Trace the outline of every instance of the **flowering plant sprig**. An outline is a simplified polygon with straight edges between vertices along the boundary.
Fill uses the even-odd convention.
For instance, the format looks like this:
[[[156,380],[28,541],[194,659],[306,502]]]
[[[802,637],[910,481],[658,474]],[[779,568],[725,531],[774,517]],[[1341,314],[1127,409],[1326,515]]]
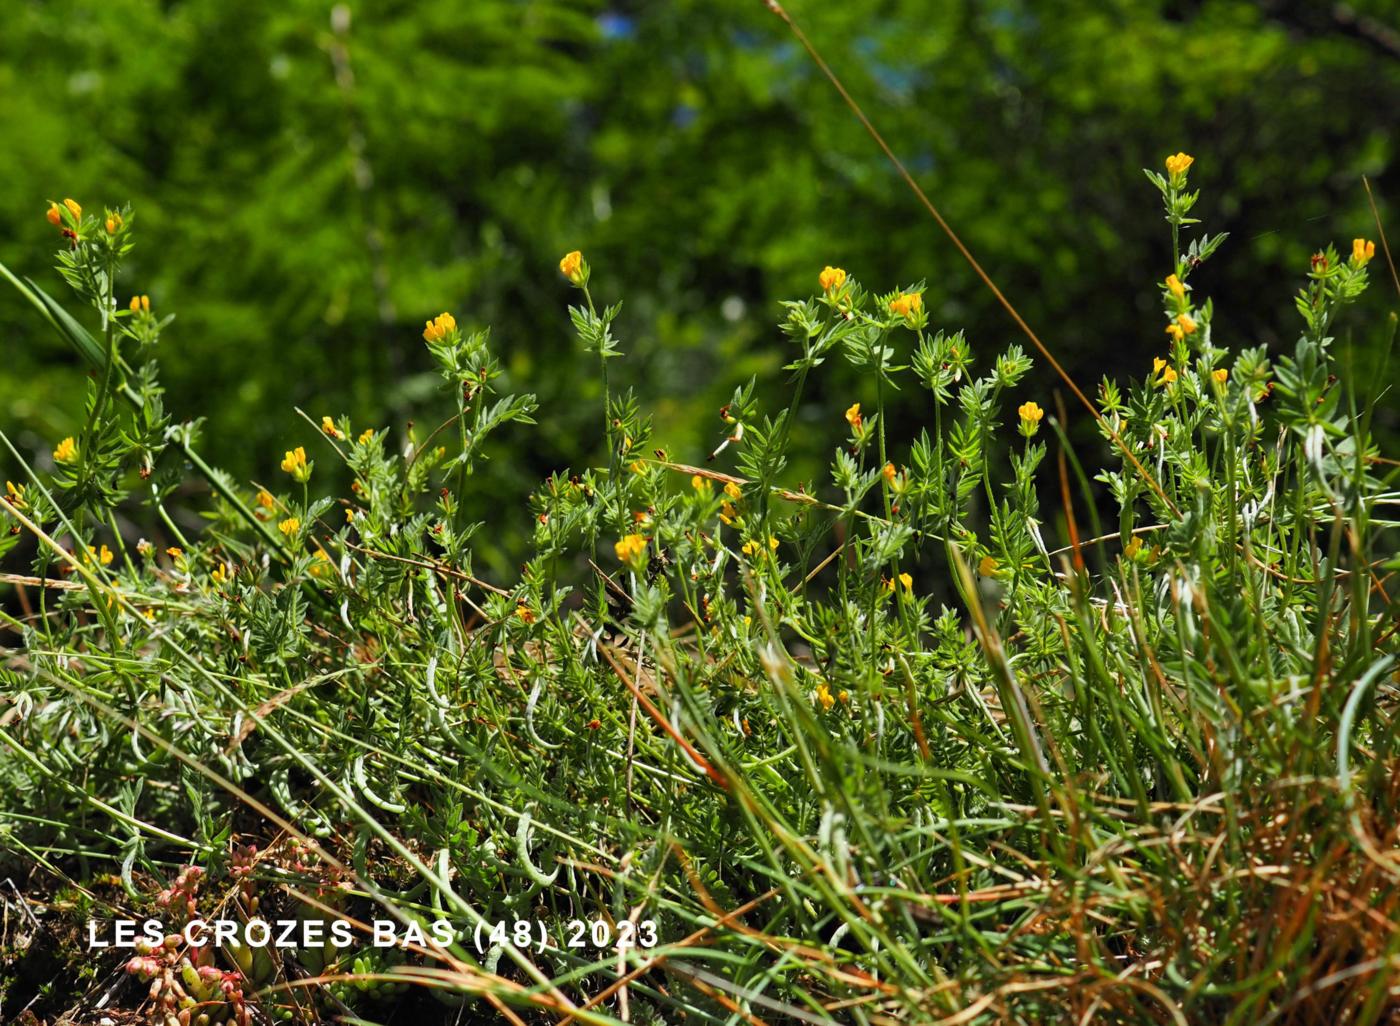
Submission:
[[[490,433],[510,422],[532,424],[537,403],[534,394],[504,395],[493,403],[487,402],[496,392],[495,383],[504,373],[488,346],[489,332],[483,331],[466,333],[461,330],[454,315],[445,311],[426,323],[422,335],[442,377],[453,390],[457,408],[456,422],[459,450],[445,465],[456,470],[456,502],[448,508],[461,511],[468,480],[477,459],[484,458],[482,444]]]

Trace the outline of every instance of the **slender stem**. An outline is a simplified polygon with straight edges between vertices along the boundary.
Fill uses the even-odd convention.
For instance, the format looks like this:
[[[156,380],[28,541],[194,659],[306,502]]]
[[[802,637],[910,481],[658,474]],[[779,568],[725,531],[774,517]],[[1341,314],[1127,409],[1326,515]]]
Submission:
[[[79,455],[86,475],[91,464],[88,457],[92,440],[100,430],[101,416],[105,409],[107,397],[112,387],[112,380],[116,362],[115,318],[112,309],[112,271],[109,267],[105,285],[98,298],[98,304],[103,323],[104,341],[104,364],[102,381],[97,393],[81,436]]]
[[[457,391],[459,440],[461,453],[457,476],[457,491],[458,517],[462,517],[465,506],[468,464],[466,459],[469,445],[469,439],[466,424],[466,419],[468,408],[463,393],[463,383],[458,380]]]
[[[619,532],[625,527],[624,518],[612,507],[616,499],[618,446],[613,441],[611,392],[610,388],[607,353],[600,341],[599,352],[601,379],[603,390],[603,437],[608,456],[608,494],[604,502],[604,518],[612,513],[616,528]],[[582,289],[591,315],[596,318],[596,308],[586,284]]]

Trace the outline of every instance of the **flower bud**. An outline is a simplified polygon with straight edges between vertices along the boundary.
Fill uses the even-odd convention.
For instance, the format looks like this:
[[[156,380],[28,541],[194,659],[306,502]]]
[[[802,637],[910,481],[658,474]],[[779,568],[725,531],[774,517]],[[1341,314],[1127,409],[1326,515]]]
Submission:
[[[1044,415],[1043,409],[1034,401],[1028,401],[1019,407],[1017,411],[1020,418],[1020,433],[1028,439],[1032,437],[1038,432],[1040,423]]]
[[[582,287],[587,283],[589,272],[588,266],[580,251],[576,250],[568,253],[559,261],[559,268],[562,274],[575,286]]]

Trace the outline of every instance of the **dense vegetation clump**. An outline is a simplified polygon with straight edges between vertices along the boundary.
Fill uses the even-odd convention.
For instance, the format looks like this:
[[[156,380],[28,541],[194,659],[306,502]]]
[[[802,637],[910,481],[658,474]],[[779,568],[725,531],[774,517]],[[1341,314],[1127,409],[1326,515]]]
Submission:
[[[1081,410],[1031,385],[1032,360],[1016,344],[989,355],[966,331],[931,323],[921,282],[875,292],[838,266],[816,275],[819,294],[784,305],[790,405],[764,410],[751,385],[735,391],[711,459],[657,450],[642,399],[607,384],[627,344],[609,282],[574,251],[558,267],[580,297],[567,315],[602,384],[606,465],[558,469],[517,508],[476,523],[463,508],[482,464],[528,446],[535,397],[504,392],[498,341],[441,313],[421,333],[457,411],[442,424],[390,427],[317,410],[287,446],[277,481],[236,482],[198,458],[198,423],[173,420],[156,370],[171,316],[117,289],[136,226],[132,211],[54,204],[61,272],[85,311],[73,315],[30,281],[7,276],[94,366],[81,432],[28,460],[3,438],[25,470],[1,502],[16,594],[0,634],[0,836],[15,893],[46,903],[45,919],[3,953],[3,1011],[123,1008],[149,1022],[376,1021],[919,1023],[1041,1022],[1384,1023],[1400,1013],[1400,832],[1394,462],[1378,454],[1369,434],[1375,403],[1338,378],[1332,336],[1379,259],[1371,241],[1314,254],[1295,299],[1303,330],[1287,353],[1237,345],[1191,280],[1225,237],[1193,233],[1192,157],[1180,152],[1148,176],[1163,199],[1173,249],[1159,281],[1161,354],[1138,380],[1102,379]],[[859,369],[861,386],[828,413],[847,434],[822,479],[794,480],[787,462],[803,394],[840,359]],[[515,579],[485,579],[472,562],[482,535],[529,516],[534,548]],[[84,923],[157,917],[173,935],[127,951],[88,949]],[[222,917],[243,931],[221,950],[187,948],[177,931],[190,920]],[[887,401],[917,393],[928,414],[915,438],[887,431]],[[296,946],[264,949],[241,926],[262,919],[294,922]],[[1086,468],[1064,432],[1089,417],[1103,440]],[[376,919],[417,940],[407,947],[373,944]],[[203,501],[203,530],[184,529],[174,507]],[[353,483],[345,495],[320,487],[336,463]],[[1103,524],[1094,480],[1112,501]]]

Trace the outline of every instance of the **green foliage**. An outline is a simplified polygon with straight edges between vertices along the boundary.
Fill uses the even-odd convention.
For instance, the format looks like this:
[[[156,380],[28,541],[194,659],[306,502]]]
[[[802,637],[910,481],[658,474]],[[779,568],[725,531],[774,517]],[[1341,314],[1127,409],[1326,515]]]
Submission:
[[[56,181],[77,197],[130,196],[147,220],[117,289],[181,311],[179,339],[160,354],[173,417],[209,417],[206,456],[241,478],[270,478],[301,408],[399,431],[413,414],[435,425],[455,410],[409,328],[449,305],[469,335],[490,325],[512,344],[497,354],[509,390],[540,397],[540,450],[580,465],[602,452],[595,402],[602,385],[555,311],[564,287],[552,271],[561,252],[582,246],[629,302],[616,330],[630,341],[614,385],[664,395],[661,446],[681,452],[713,444],[714,413],[734,387],[755,376],[764,402],[785,406],[779,352],[761,342],[781,299],[810,290],[814,266],[836,262],[869,282],[896,282],[915,264],[929,269],[932,322],[965,324],[983,339],[1010,328],[928,222],[910,216],[897,181],[761,0],[659,3],[532,2],[525,16],[513,0],[427,0],[413,5],[209,0],[18,0],[7,7],[0,57],[1,261],[26,271],[47,227],[38,216]],[[1209,219],[1231,232],[1238,258],[1212,265],[1211,291],[1229,301],[1228,338],[1279,350],[1292,342],[1287,310],[1247,300],[1273,292],[1322,240],[1370,233],[1372,222],[1359,176],[1370,175],[1384,216],[1399,187],[1391,118],[1400,101],[1400,64],[1386,48],[1395,13],[1385,0],[1335,5],[1253,1],[945,2],[792,3],[791,8],[920,179],[1080,381],[1134,372],[1156,347],[1148,310],[1101,298],[1131,294],[1161,266],[1164,241],[1136,216],[1140,166],[1157,167],[1166,144],[1211,153],[1198,175],[1210,191]],[[30,449],[79,432],[85,411],[68,400],[84,370],[9,299],[0,326],[15,363],[0,384],[4,421]],[[814,402],[790,417],[793,468],[813,482],[838,434]],[[520,499],[552,465],[526,454],[482,468],[492,494]],[[528,525],[501,526],[480,557],[500,574],[527,557]],[[809,397],[873,403],[873,381],[843,367]],[[1342,336],[1359,380],[1374,380],[1382,331]],[[927,408],[911,389],[885,398],[892,424],[916,434]],[[1377,436],[1395,438],[1396,415],[1380,408]]]
[[[1368,286],[1370,249],[1315,254],[1299,299],[1303,329],[1291,356],[1226,346],[1202,268],[1223,236],[1179,247],[1193,193],[1181,166],[1157,183],[1178,250],[1157,292],[1168,342],[1143,378],[1104,379],[1091,422],[1120,529],[1085,540],[1069,525],[1093,493],[1055,417],[1065,548],[1040,498],[1050,447],[1022,348],[980,355],[967,332],[932,328],[923,284],[879,293],[842,274],[783,310],[793,394],[773,413],[752,382],[735,388],[712,467],[692,467],[667,456],[638,397],[609,385],[619,306],[596,310],[592,289],[612,288],[606,271],[568,275],[584,299],[567,313],[599,382],[607,463],[552,471],[528,496],[533,548],[517,575],[486,575],[474,565],[490,533],[516,518],[486,475],[490,435],[532,425],[536,398],[515,392],[492,337],[440,313],[421,334],[455,412],[431,431],[387,432],[347,415],[323,418],[314,445],[287,449],[275,484],[244,484],[198,458],[191,425],[167,421],[154,357],[168,318],[115,295],[133,224],[59,211],[60,268],[85,311],[72,316],[29,281],[10,281],[100,373],[87,399],[85,429],[43,469],[2,436],[25,473],[0,504],[34,576],[37,602],[0,618],[4,630],[0,840],[29,885],[72,881],[92,894],[91,916],[133,906],[176,927],[197,915],[327,924],[390,918],[402,929],[446,920],[451,935],[417,950],[306,941],[276,960],[245,936],[219,952],[151,942],[125,963],[151,1021],[199,1006],[215,1021],[503,1017],[552,1022],[568,1009],[584,1022],[861,1021],[1365,1022],[1393,1013],[1400,891],[1395,604],[1383,573],[1395,563],[1395,473],[1371,437],[1375,409],[1338,380],[1334,334]],[[845,408],[846,435],[816,487],[793,481],[794,423],[807,391],[846,370],[827,356],[839,347],[875,403]],[[159,477],[211,486],[199,535],[181,533]],[[896,395],[931,407],[933,424],[904,448],[885,403]],[[156,541],[130,539],[123,517],[161,525]],[[120,884],[120,899],[96,894],[104,871]],[[617,946],[629,921],[641,943]]]

